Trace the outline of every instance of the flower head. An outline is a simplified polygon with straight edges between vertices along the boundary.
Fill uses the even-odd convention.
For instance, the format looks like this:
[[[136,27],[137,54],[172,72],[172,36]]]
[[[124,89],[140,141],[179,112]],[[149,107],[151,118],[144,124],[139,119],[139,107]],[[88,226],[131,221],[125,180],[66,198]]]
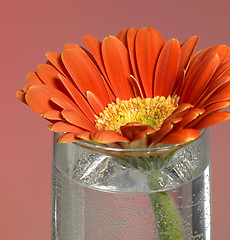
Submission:
[[[146,148],[164,144],[173,144],[187,142],[198,137],[201,129],[226,120],[230,118],[230,113],[222,110],[230,104],[230,48],[224,45],[213,46],[194,53],[198,40],[197,36],[191,37],[181,44],[175,39],[171,39],[166,42],[160,33],[151,27],[137,29],[131,28],[122,30],[116,37],[112,36],[104,38],[102,42],[92,36],[84,36],[83,41],[88,49],[72,44],[65,44],[63,54],[52,52],[47,53],[48,62],[38,66],[36,72],[32,72],[27,75],[28,82],[21,91],[17,92],[18,99],[27,104],[37,113],[50,122],[48,128],[53,131],[64,133],[59,137],[59,142],[74,142],[78,140],[82,140],[101,145],[123,148]]]

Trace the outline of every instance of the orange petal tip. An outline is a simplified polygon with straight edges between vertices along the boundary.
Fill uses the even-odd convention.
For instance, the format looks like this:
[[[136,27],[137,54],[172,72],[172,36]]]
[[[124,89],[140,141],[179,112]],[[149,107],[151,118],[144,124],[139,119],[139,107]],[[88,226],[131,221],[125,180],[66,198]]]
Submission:
[[[125,137],[119,134],[119,133],[112,130],[100,130],[91,134],[92,140],[101,143],[106,144],[114,142],[129,142],[129,140]]]
[[[26,104],[27,104],[25,97],[25,95],[24,91],[20,90],[21,91],[17,91],[16,94],[17,98],[22,102]]]
[[[200,133],[200,131],[199,130],[191,129],[180,129],[175,132],[170,134],[169,134],[160,141],[160,143],[171,144],[184,143],[189,142],[193,140],[194,140],[199,137]]]
[[[66,133],[62,135],[58,138],[57,142],[60,143],[66,143],[75,142],[76,140],[76,139],[73,133]]]

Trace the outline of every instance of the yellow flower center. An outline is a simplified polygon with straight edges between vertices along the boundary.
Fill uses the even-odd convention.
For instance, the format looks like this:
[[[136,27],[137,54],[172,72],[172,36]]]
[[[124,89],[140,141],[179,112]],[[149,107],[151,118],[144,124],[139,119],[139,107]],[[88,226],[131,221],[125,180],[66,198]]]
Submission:
[[[131,98],[128,100],[121,100],[118,98],[116,99],[116,103],[108,104],[108,107],[105,108],[103,112],[99,113],[99,116],[96,116],[96,120],[95,125],[99,130],[112,130],[120,132],[120,127],[130,122],[137,122],[150,125],[156,130],[160,129],[163,122],[166,118],[172,114],[172,113],[178,106],[179,97],[177,96],[172,97],[170,95],[166,98],[157,96],[153,98],[145,98],[143,99],[139,97],[135,98]]]

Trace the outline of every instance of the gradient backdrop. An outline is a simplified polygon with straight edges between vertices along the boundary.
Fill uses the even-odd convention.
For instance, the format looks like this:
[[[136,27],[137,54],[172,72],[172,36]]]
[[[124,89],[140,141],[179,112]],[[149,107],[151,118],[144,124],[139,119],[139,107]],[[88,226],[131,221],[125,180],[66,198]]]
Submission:
[[[10,0],[1,4],[0,10],[1,72],[1,125],[0,175],[0,240],[50,240],[50,194],[52,135],[46,128],[46,122],[39,117],[26,106],[22,104],[16,99],[15,92],[23,87],[26,82],[25,77],[29,71],[34,71],[37,65],[45,62],[45,53],[49,51],[62,51],[62,47],[66,42],[82,44],[81,36],[87,34],[93,35],[101,39],[109,34],[116,35],[122,28],[131,27],[152,26],[161,32],[166,39],[176,37],[181,42],[192,35],[200,35],[199,49],[212,45],[225,43],[230,46],[230,38],[229,15],[230,2],[223,0],[213,1],[195,0],[187,1],[177,0],[173,1],[135,0],[118,0],[114,1],[106,0],[100,1],[78,0],[53,1],[49,0],[31,1],[27,0],[15,1]],[[230,209],[229,205],[230,193],[229,185],[230,177],[229,137],[230,133],[230,121],[211,128],[213,209],[213,240],[229,239],[229,221]]]

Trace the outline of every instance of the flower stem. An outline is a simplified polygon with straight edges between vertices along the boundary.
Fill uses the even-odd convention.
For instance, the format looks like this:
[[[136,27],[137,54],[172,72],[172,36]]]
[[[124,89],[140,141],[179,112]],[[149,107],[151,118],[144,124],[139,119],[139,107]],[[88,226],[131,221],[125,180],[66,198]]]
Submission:
[[[148,181],[149,189],[154,191],[148,195],[153,208],[158,236],[158,240],[186,240],[181,217],[177,207],[169,191],[163,191],[164,183],[160,184],[159,180],[162,176],[160,169],[166,166],[170,161],[175,151],[173,151],[161,156],[157,155],[148,157],[131,157],[123,158],[125,157],[116,158],[116,162],[125,167],[130,168],[130,167],[145,172]]]
[[[183,225],[181,219],[181,217],[174,200],[171,195],[169,191],[157,191],[159,192],[154,192],[150,194],[149,195],[150,202],[151,202],[155,218],[156,225],[158,237],[159,240],[185,240],[185,234],[183,229]],[[158,177],[160,173],[161,172],[157,171],[150,174],[148,175],[148,179],[149,185],[151,189],[159,190],[162,188],[159,183],[158,178]]]

